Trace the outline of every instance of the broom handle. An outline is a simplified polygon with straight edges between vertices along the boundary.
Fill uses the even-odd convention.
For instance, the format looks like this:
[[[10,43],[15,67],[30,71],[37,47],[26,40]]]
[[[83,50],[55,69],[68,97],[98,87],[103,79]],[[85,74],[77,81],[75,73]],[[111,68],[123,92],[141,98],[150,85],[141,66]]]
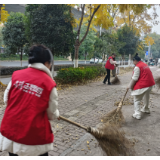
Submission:
[[[123,98],[120,103],[121,103],[121,105],[119,104],[118,108],[117,108],[116,112],[117,114],[122,107],[123,103],[123,102],[126,96],[129,89],[128,87],[127,89],[124,96],[123,97]]]
[[[78,123],[72,121],[62,116],[60,116],[60,120],[61,119],[75,125],[84,129],[87,130],[87,127],[83,126]]]
[[[124,96],[122,100],[122,104],[126,96],[129,89],[128,87],[127,89]]]

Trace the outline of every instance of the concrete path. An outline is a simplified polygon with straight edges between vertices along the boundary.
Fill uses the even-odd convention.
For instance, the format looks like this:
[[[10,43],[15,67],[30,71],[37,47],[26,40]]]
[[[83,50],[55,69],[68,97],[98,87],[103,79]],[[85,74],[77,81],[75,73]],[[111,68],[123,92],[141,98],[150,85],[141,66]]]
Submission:
[[[110,86],[102,84],[102,81],[95,82],[86,84],[87,85],[76,86],[63,90],[58,91],[59,97],[59,110],[61,115],[85,126],[89,126],[94,127],[100,124],[102,115],[107,113],[112,110],[116,108],[115,103],[120,101],[125,92],[127,86],[131,78],[132,72],[130,72],[123,75],[119,76],[121,83],[120,85],[112,85]],[[131,91],[127,95],[125,104],[122,109],[125,119],[125,123],[122,127],[125,132],[127,137],[132,140],[132,141],[135,146],[136,156],[160,156],[160,139],[159,135],[160,121],[160,108],[159,104],[160,94],[160,90],[158,93],[156,88],[153,88],[150,100],[151,114],[143,114],[142,119],[138,120],[132,118],[132,114],[134,113],[133,99],[130,95]],[[50,122],[54,130],[55,139],[53,145],[54,147],[53,151],[48,152],[50,156],[87,156],[93,156],[95,155],[100,156],[105,155],[99,146],[95,138],[82,129],[61,120],[57,120]],[[151,67],[152,72],[156,76],[160,75],[160,70],[155,67]],[[5,108],[3,106],[0,110],[0,122],[3,116]],[[8,152],[1,152],[0,155],[8,155]]]

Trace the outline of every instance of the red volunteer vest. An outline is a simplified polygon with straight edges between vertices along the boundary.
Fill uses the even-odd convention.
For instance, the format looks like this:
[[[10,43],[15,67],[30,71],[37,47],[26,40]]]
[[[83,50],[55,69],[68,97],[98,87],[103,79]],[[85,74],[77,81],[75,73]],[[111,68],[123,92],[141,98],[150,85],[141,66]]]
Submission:
[[[110,59],[114,60],[113,59],[113,58],[114,57],[110,56],[107,61],[105,67],[107,69],[114,70],[114,65],[110,63]]]
[[[155,86],[155,82],[151,71],[148,65],[144,63],[141,61],[139,62],[138,62],[136,66],[139,67],[140,71],[140,75],[138,80],[135,85],[133,89],[135,90],[144,88],[153,86],[154,84]]]
[[[27,68],[19,71],[15,71],[12,76],[12,85],[9,93],[8,102],[3,119],[1,125],[0,131],[2,135],[11,140],[21,144],[30,145],[41,145],[51,143],[53,142],[54,138],[49,121],[48,122],[47,110],[49,103],[49,99],[51,91],[56,84],[46,73],[37,69],[31,68]]]

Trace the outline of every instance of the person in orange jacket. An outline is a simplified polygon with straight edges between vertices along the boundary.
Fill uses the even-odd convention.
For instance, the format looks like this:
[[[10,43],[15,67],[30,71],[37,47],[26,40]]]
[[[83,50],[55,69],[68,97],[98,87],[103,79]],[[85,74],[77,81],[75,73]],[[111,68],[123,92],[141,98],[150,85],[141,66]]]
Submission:
[[[112,53],[112,56],[109,57],[107,61],[105,66],[107,73],[107,74],[103,82],[105,85],[107,80],[108,80],[108,85],[111,85],[110,80],[110,70],[114,70],[116,62],[115,60],[114,62],[115,55],[116,57],[115,53]]]

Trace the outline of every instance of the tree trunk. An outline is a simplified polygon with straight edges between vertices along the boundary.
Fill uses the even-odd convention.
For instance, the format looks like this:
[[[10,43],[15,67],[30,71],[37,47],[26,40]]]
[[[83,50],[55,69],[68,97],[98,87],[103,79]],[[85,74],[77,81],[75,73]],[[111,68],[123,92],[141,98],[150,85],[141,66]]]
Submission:
[[[53,59],[51,71],[51,73],[54,80],[54,54],[52,49]]]
[[[54,72],[54,57],[53,55],[53,59],[52,68],[52,76],[54,80],[54,75],[55,77]]]
[[[85,50],[85,65],[86,63],[86,58],[87,52]]]
[[[1,8],[3,5],[4,4],[0,4],[0,22],[1,20]]]
[[[22,52],[23,52],[21,47],[21,53],[20,57],[21,63],[21,68],[22,66]]]
[[[76,45],[75,48],[75,57],[74,64],[74,68],[78,68],[78,57],[79,49],[79,45]]]
[[[104,62],[104,54],[102,54],[102,67],[104,67],[104,64],[103,66]]]
[[[124,53],[122,58],[123,62],[123,65],[125,65],[124,57]]]

